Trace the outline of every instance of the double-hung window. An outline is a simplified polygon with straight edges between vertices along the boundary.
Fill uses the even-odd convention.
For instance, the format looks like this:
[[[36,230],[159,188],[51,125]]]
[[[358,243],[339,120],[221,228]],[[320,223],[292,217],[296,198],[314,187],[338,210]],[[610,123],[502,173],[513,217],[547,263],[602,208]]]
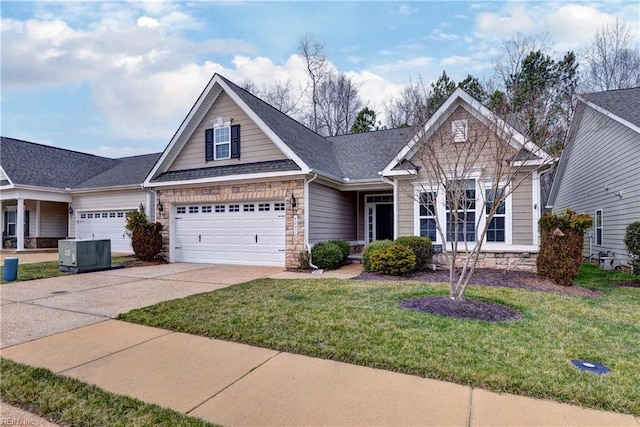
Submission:
[[[420,236],[427,236],[432,242],[436,242],[437,235],[436,222],[436,193],[432,192],[420,192],[419,209]]]
[[[446,192],[447,241],[470,242],[475,242],[476,227],[476,199],[475,180],[470,180],[461,180],[449,182]]]
[[[602,209],[599,209],[595,211],[595,245],[600,246],[604,245],[603,244],[603,213]]]
[[[494,206],[496,199],[498,199],[499,203],[496,207],[493,216],[489,222],[487,230],[486,239],[487,242],[499,242],[504,243],[506,234],[506,211],[504,195],[504,188],[498,188],[497,195],[494,188],[489,189],[485,189],[486,204],[485,211],[487,218]]]
[[[16,236],[16,234],[17,212],[14,210],[10,210],[6,212],[6,226],[7,236],[12,236],[12,237]]]
[[[231,151],[230,126],[226,126],[222,127],[214,128],[214,160],[229,159]]]

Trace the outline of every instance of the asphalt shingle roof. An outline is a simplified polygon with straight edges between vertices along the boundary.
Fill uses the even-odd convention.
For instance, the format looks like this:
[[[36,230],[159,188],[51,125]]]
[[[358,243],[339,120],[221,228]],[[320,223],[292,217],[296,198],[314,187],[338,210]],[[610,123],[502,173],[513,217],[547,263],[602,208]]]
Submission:
[[[231,165],[184,170],[165,172],[152,179],[151,182],[164,182],[190,180],[244,174],[291,171],[301,171],[300,167],[292,160],[286,159],[280,160],[252,163],[235,165]]]
[[[640,127],[640,87],[637,88],[623,89],[592,93],[583,95],[584,99],[596,105],[609,111],[619,117],[635,125]]]
[[[5,137],[0,137],[0,163],[9,178],[14,184],[48,188],[65,189],[93,188],[140,184],[160,155],[159,153],[149,155],[112,159]]]

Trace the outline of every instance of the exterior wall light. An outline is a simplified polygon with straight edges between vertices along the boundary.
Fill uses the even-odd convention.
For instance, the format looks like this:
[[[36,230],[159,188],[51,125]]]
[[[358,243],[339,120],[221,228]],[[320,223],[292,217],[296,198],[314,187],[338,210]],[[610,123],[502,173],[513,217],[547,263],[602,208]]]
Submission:
[[[296,209],[297,205],[297,201],[292,191],[291,200],[290,198],[291,207],[292,209]]]
[[[163,205],[161,201],[158,201],[158,212],[163,213]]]

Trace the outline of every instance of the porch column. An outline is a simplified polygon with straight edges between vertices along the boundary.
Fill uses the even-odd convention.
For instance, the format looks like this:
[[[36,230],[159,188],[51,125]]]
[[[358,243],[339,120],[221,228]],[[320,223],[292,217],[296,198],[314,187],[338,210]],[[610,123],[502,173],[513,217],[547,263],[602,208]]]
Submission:
[[[35,233],[34,237],[40,237],[40,224],[41,204],[40,200],[36,200],[36,204]]]
[[[394,240],[399,237],[399,195],[398,178],[394,176],[393,183],[393,218]]]
[[[0,199],[0,235],[3,238],[4,238],[4,214],[5,215],[2,204],[2,202]],[[3,239],[0,245],[0,249],[4,247],[4,239]]]
[[[24,250],[24,223],[25,219],[24,198],[17,198],[17,209],[16,228],[16,232],[17,250],[19,251]]]

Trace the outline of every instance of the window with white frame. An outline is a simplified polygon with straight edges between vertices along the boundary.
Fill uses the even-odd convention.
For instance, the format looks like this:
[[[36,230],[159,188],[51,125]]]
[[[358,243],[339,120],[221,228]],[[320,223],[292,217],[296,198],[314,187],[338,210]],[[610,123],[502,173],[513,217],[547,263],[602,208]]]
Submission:
[[[476,233],[476,198],[475,179],[452,181],[448,184],[446,195],[447,241],[469,242],[474,242]]]
[[[436,193],[432,192],[421,192],[419,199],[419,224],[420,222],[419,230],[420,236],[428,237],[432,242],[436,242],[437,237],[436,218]]]
[[[595,222],[594,220],[595,228],[595,245],[599,246],[603,246],[603,213],[602,209],[595,210]]]
[[[465,119],[458,120],[452,120],[452,138],[453,142],[466,142],[468,135],[468,121]]]
[[[17,214],[18,213],[14,210],[10,210],[6,212],[6,227],[5,229],[7,233],[7,236],[16,236]]]
[[[214,128],[214,160],[231,159],[231,137],[230,126],[225,126],[223,127],[218,127]]]
[[[498,188],[497,195],[495,188],[490,189],[485,189],[485,195],[486,199],[485,212],[487,219],[494,205],[496,198],[501,201],[495,210],[495,211],[487,227],[486,242],[497,242],[504,243],[506,240],[506,204],[504,198],[504,188]]]

